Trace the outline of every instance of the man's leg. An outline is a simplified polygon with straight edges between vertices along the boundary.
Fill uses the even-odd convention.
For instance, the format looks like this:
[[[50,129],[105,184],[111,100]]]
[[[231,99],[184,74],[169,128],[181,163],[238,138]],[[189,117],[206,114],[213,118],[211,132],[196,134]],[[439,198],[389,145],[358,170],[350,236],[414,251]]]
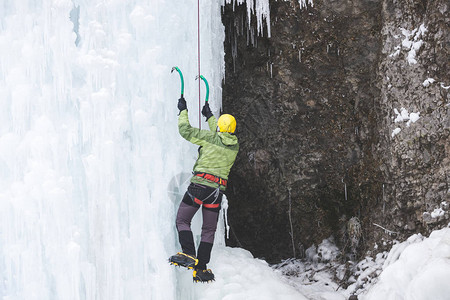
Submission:
[[[180,205],[178,211],[176,219],[176,225],[179,237],[179,241],[181,245],[183,253],[194,256],[196,255],[195,247],[194,243],[193,236],[191,229],[191,221],[193,217],[197,211],[199,207],[197,206],[189,205],[185,203],[185,199],[184,198]],[[186,193],[184,197],[190,198]]]
[[[216,231],[219,214],[219,212],[215,210],[207,209],[209,208],[202,207],[203,224],[202,227],[201,240],[198,251],[198,256],[199,262],[196,267],[199,269],[205,270],[207,265],[210,260],[211,251],[213,246],[215,231]]]

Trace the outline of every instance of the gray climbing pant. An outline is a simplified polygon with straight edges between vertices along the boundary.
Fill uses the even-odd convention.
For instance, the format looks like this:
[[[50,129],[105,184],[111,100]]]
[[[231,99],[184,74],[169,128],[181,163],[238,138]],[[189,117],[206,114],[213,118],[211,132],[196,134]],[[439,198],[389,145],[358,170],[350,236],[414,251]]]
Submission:
[[[201,206],[203,220],[200,244],[198,248],[198,256],[199,262],[197,266],[200,269],[206,269],[206,265],[210,260],[210,256],[214,240],[215,231],[216,231],[221,202],[223,194],[219,189],[214,189],[214,188],[193,183],[191,183],[180,204],[176,219],[176,226],[178,231],[179,239],[183,252],[190,255],[196,255],[195,247],[191,227],[191,223],[192,219]]]

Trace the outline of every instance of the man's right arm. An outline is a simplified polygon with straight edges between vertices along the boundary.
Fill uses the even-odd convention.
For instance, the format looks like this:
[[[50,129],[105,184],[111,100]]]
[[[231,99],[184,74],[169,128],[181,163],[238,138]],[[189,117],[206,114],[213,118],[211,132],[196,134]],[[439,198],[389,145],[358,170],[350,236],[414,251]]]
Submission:
[[[209,126],[210,130],[214,132],[216,131],[217,124],[217,120],[216,119],[212,113],[208,102],[206,102],[202,110],[202,115],[205,116]]]
[[[205,145],[207,142],[213,138],[214,134],[213,132],[197,129],[199,128],[194,128],[190,125],[188,117],[188,112],[185,108],[185,110],[181,111],[178,120],[178,126],[180,135],[185,139],[190,142],[201,146]]]

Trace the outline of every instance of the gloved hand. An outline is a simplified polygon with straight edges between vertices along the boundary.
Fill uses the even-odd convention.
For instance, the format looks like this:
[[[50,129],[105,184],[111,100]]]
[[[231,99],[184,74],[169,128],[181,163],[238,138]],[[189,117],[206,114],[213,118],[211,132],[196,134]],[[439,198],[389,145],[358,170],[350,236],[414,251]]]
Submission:
[[[180,112],[186,109],[187,109],[187,105],[185,100],[183,96],[182,95],[180,99],[179,97],[178,104],[178,108],[180,111]]]
[[[212,115],[213,117],[213,115],[210,109],[209,104],[207,101],[203,107],[202,111],[202,115],[206,117],[206,122]]]

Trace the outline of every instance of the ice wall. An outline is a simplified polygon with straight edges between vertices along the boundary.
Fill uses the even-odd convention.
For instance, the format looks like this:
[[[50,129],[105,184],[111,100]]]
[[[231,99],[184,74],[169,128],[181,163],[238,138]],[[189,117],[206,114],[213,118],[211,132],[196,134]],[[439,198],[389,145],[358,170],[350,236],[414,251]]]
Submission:
[[[174,222],[175,209],[183,192],[196,155],[196,148],[178,137],[176,100],[179,96],[179,77],[169,71],[176,64],[183,70],[186,82],[185,92],[192,124],[198,126],[198,83],[194,79],[197,73],[197,1],[137,0],[133,1],[37,0],[23,1],[3,0],[0,7],[0,299],[177,299],[178,274],[167,263],[167,257],[177,250]],[[223,27],[220,16],[220,5],[212,1],[202,1],[201,18],[202,74],[210,81],[210,104],[216,113],[221,105],[221,82],[223,75]]]

